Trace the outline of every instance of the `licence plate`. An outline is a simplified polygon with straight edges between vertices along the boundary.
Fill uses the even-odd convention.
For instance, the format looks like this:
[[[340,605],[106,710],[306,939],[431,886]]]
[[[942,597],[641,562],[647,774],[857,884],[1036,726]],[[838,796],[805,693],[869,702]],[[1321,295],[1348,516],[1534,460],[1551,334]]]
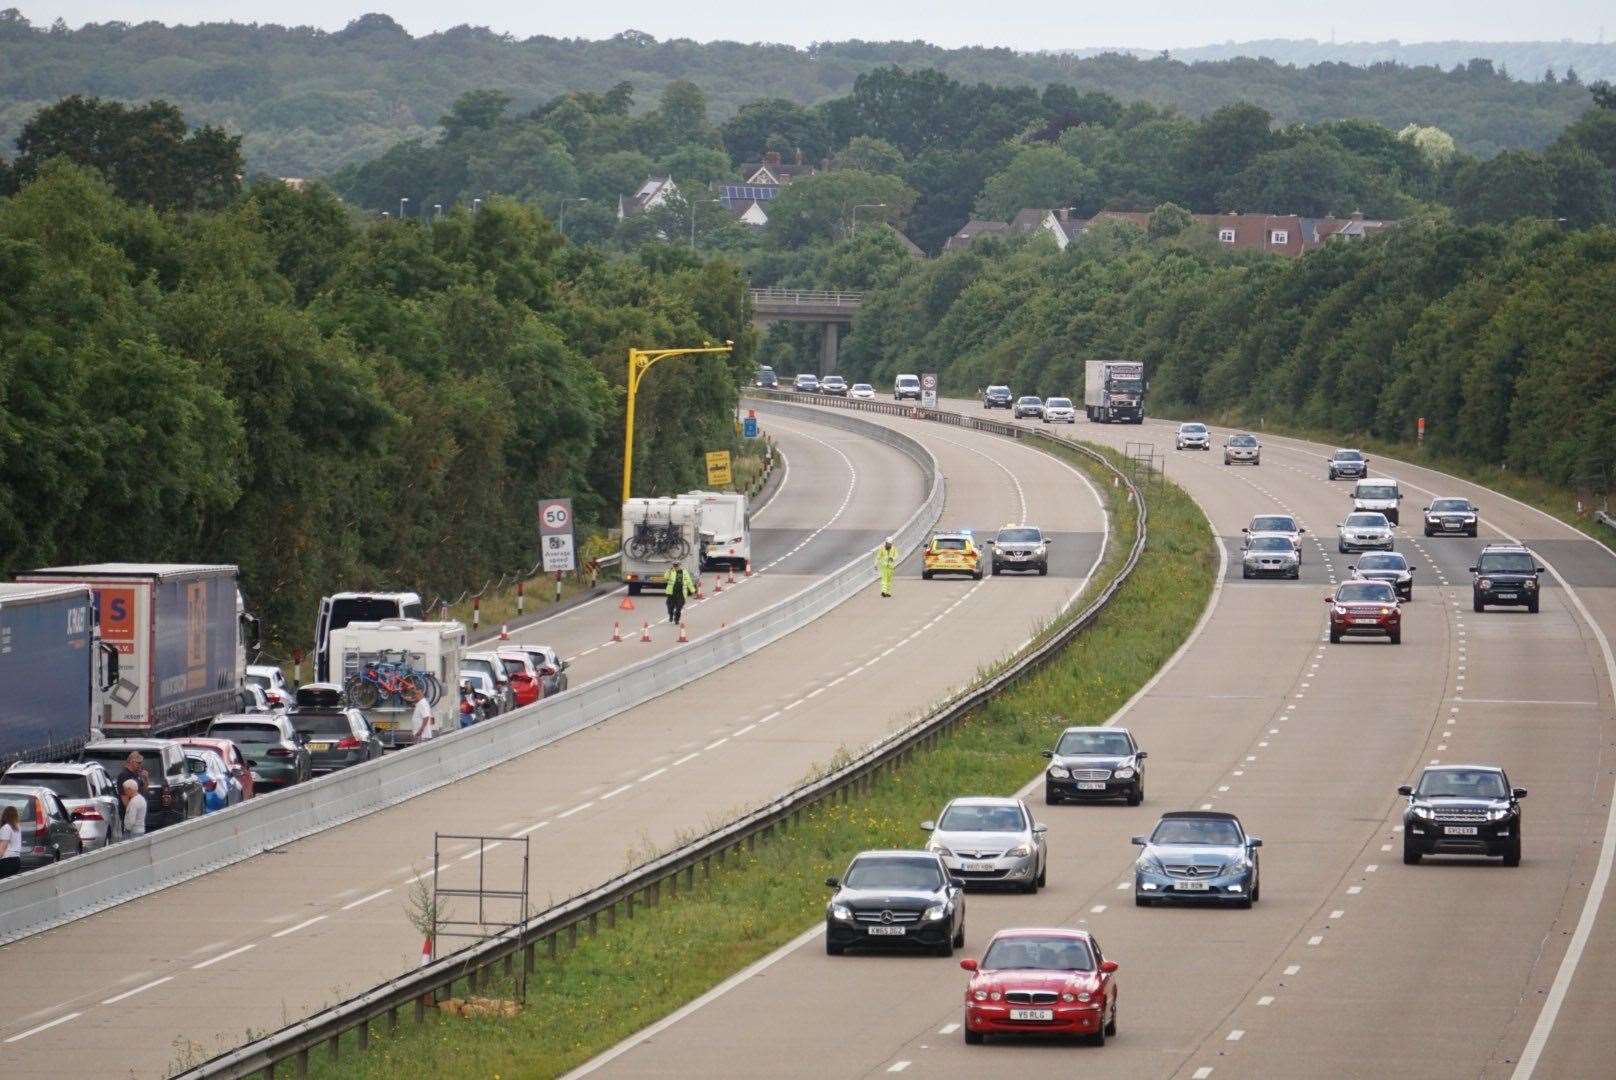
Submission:
[[[1196,881],[1174,881],[1173,888],[1177,891],[1209,891],[1209,883]]]
[[[1106,784],[1102,781],[1079,781],[1075,786],[1080,790],[1105,790]]]
[[[1500,599],[1516,599],[1519,594],[1512,592],[1507,593],[1501,592],[1496,595]]]
[[[1443,523],[1443,528],[1457,531],[1463,527],[1462,523],[1452,521]]]
[[[1373,617],[1355,617],[1350,621],[1355,624],[1361,624],[1372,625],[1379,621]]]
[[[1053,1009],[1010,1009],[1010,1019],[1017,1021],[1052,1021],[1054,1017]]]
[[[990,872],[996,869],[992,862],[967,862],[962,864],[962,869],[970,872]]]
[[[312,752],[322,752],[330,750],[332,742],[310,742],[309,747]]]
[[[872,936],[905,936],[907,927],[899,926],[869,926],[868,933]]]
[[[1478,835],[1478,828],[1475,826],[1446,826],[1444,829],[1444,835],[1467,836]]]
[[[393,730],[398,726],[396,721],[390,720],[379,720],[372,723],[372,727],[377,730]]]

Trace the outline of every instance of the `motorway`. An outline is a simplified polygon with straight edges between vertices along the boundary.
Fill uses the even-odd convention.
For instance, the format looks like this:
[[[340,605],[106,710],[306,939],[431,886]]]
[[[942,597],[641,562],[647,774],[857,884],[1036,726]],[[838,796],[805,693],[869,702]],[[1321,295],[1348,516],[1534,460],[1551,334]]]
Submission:
[[[990,530],[1007,521],[1036,520],[1058,537],[1049,577],[920,582],[917,558],[902,565],[895,598],[883,600],[872,589],[777,643],[694,683],[494,769],[237,864],[0,949],[0,977],[30,993],[0,1024],[0,1075],[59,1078],[67,1061],[78,1071],[149,1076],[240,1043],[248,1033],[275,1029],[414,967],[422,944],[406,913],[413,884],[429,870],[433,833],[492,834],[527,841],[534,909],[583,890],[620,872],[631,862],[778,795],[843,748],[856,750],[897,727],[1021,643],[1079,593],[1101,554],[1107,527],[1098,494],[1078,473],[1048,455],[988,434],[901,425],[928,444],[948,481],[942,525]],[[753,577],[686,609],[693,639],[804,587],[853,556],[866,556],[924,500],[914,462],[866,436],[764,414],[790,465],[784,485],[755,523]],[[619,596],[570,609],[517,635],[555,645],[574,658],[574,685],[676,645],[655,597],[641,598],[633,618],[653,622],[653,644],[608,642]],[[443,883],[463,887],[486,865],[490,881],[508,885],[523,846],[510,841],[479,859],[474,845],[452,845]]]
[[[972,894],[966,955],[975,956],[998,927],[1060,925],[1090,928],[1119,970],[1119,1035],[1105,1049],[1035,1040],[966,1047],[959,1032],[965,975],[954,960],[888,955],[826,956],[818,927],[708,995],[578,1070],[616,1077],[721,1076],[824,1077],[1084,1074],[1190,1078],[1261,1077],[1608,1077],[1616,1074],[1616,912],[1609,903],[1584,922],[1584,901],[1607,884],[1615,745],[1608,636],[1616,634],[1616,556],[1572,529],[1506,498],[1421,468],[1383,463],[1371,474],[1398,476],[1407,495],[1397,545],[1419,568],[1400,647],[1368,638],[1328,645],[1322,597],[1352,562],[1335,551],[1334,526],[1348,509],[1348,483],[1324,479],[1325,447],[1266,437],[1261,467],[1222,467],[1220,453],[1173,452],[1172,425],[1079,426],[1058,432],[1110,445],[1148,441],[1167,454],[1167,472],[1200,502],[1229,556],[1224,580],[1187,647],[1115,718],[1149,749],[1149,793],[1144,806],[1043,806],[1040,760],[1028,760],[1028,797],[1049,829],[1049,888],[1035,896]],[[1262,901],[1251,911],[1134,907],[1130,835],[1148,832],[1161,811],[1198,808],[1233,811],[1264,841]],[[1401,800],[1394,791],[1430,762],[1498,763],[1525,789],[1522,866],[1439,858],[1411,867],[1401,863]],[[1483,542],[1508,536],[1526,542],[1555,573],[1536,617],[1514,608],[1471,613],[1467,569]],[[1255,512],[1292,511],[1310,528],[1301,582],[1240,579],[1239,530]],[[1484,510],[1481,540],[1421,537],[1418,510],[1434,495],[1468,495]],[[975,401],[945,405],[981,414]]]

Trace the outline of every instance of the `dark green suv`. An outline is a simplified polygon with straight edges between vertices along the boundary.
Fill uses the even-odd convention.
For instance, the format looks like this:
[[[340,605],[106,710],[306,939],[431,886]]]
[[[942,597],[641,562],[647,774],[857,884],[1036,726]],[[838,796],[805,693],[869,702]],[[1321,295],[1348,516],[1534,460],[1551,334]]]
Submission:
[[[1530,613],[1538,613],[1540,603],[1539,575],[1545,572],[1528,549],[1517,545],[1492,544],[1483,548],[1476,565],[1469,568],[1473,576],[1473,611],[1482,612],[1487,605],[1504,606],[1525,606]]]

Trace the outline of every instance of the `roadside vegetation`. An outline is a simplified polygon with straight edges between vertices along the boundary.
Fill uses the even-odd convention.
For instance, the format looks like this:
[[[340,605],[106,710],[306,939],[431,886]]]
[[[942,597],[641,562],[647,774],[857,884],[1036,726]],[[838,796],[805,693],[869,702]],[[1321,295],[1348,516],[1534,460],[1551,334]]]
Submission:
[[[1042,751],[1066,724],[1101,724],[1167,660],[1187,636],[1205,607],[1216,571],[1210,528],[1200,511],[1177,486],[1165,481],[1147,488],[1151,536],[1144,558],[1102,617],[1053,661],[947,732],[934,749],[924,750],[849,803],[827,802],[805,814],[801,824],[748,852],[736,852],[712,877],[637,913],[549,961],[541,956],[523,1008],[516,1016],[455,1016],[432,1011],[421,1025],[406,1023],[393,1033],[374,1028],[368,1053],[360,1053],[349,1037],[335,1062],[323,1052],[310,1056],[313,1077],[389,1079],[398,1075],[534,1078],[560,1075],[695,997],[794,937],[823,917],[824,877],[841,873],[852,854],[869,847],[915,847],[923,838],[917,824],[959,793],[1012,793],[1039,773]],[[1090,592],[1118,571],[1132,533],[1131,512],[1107,482],[1113,508],[1113,544]],[[514,997],[514,986],[496,981],[475,993],[495,999]]]

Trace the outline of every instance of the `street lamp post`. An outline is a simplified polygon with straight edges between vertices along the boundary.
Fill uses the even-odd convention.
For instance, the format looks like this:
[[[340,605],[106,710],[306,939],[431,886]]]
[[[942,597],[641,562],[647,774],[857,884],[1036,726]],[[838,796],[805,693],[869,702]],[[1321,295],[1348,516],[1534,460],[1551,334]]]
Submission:
[[[625,504],[631,496],[631,486],[633,467],[634,429],[635,412],[638,386],[646,371],[658,361],[675,356],[706,354],[729,354],[733,348],[733,342],[727,341],[721,346],[706,345],[698,348],[651,349],[629,349],[628,354],[626,410],[625,415],[625,441],[622,486],[622,496]]]
[[[558,231],[565,237],[565,215],[567,207],[570,203],[586,203],[591,200],[586,197],[576,197],[569,199],[564,199],[561,204],[558,219]]]
[[[473,198],[472,209],[474,215],[480,210],[483,200],[480,198]]]
[[[409,197],[401,197],[399,201],[399,217],[401,221],[406,217],[406,206],[410,201]]]
[[[881,203],[874,204],[860,204],[853,207],[851,215],[850,239],[856,237],[857,217],[857,212],[861,209],[866,209],[885,208],[887,204]]]

